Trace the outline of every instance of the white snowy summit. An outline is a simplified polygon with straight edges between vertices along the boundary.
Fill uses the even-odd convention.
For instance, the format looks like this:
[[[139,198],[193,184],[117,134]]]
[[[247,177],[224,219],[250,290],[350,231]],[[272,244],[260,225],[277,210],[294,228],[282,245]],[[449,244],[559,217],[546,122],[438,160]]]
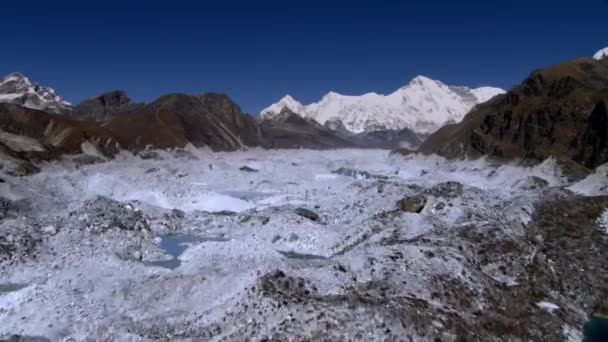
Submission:
[[[409,84],[388,95],[370,93],[359,96],[347,96],[332,92],[328,93],[318,102],[307,105],[303,105],[290,96],[286,96],[276,103],[261,111],[262,119],[268,118],[279,113],[282,108],[286,107],[306,118],[311,118],[322,124],[328,121],[341,121],[348,130],[355,133],[386,129],[398,130],[408,128],[418,133],[426,134],[431,133],[448,123],[460,121],[469,110],[478,103],[484,102],[497,95],[505,92],[502,88],[484,87],[473,89],[467,87],[449,86],[423,76],[417,76]]]
[[[605,48],[600,50],[593,56],[594,59],[599,60],[608,59],[608,47]]]
[[[41,110],[56,114],[71,110],[71,104],[60,97],[52,88],[46,87],[33,83],[26,77],[19,73],[11,73],[0,80],[0,103],[12,103],[21,105],[29,108]]]

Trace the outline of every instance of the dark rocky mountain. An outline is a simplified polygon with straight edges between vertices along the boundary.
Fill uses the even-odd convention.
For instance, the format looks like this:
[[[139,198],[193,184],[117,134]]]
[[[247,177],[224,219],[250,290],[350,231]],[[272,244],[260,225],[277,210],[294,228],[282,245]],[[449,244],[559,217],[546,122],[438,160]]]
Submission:
[[[125,92],[121,90],[113,90],[83,101],[70,112],[69,116],[79,120],[89,120],[102,121],[107,120],[115,115],[127,113],[143,107],[144,104],[132,102]]]
[[[606,107],[608,102],[608,59],[599,60],[588,58],[582,58],[546,68],[533,72],[522,84],[513,88],[506,94],[500,95],[485,103],[479,105],[466,115],[462,122],[444,127],[433,134],[420,146],[419,151],[425,153],[436,153],[447,157],[478,156],[485,154],[508,159],[518,158],[534,160],[541,160],[551,156],[572,160],[589,168],[595,167],[608,161],[608,116]]]
[[[137,149],[144,148],[144,141],[153,141],[155,147],[170,147],[176,141],[190,142],[195,146],[208,146],[215,150],[234,150],[249,147],[259,147],[268,148],[274,145],[265,135],[253,116],[244,113],[227,95],[208,93],[196,96],[180,94],[172,94],[163,96],[152,103],[132,112],[128,115],[121,115],[115,116],[103,126],[120,136],[128,136],[139,131],[138,140],[131,140],[129,148]],[[158,137],[159,132],[165,134],[163,138]]]
[[[298,148],[327,149],[349,147],[356,146],[350,141],[342,138],[330,129],[321,125],[313,120],[308,120],[295,113],[286,107],[284,107],[279,114],[275,115],[270,118],[260,120],[260,125],[266,134],[273,142],[275,147],[280,148]]]
[[[408,129],[398,130],[381,130],[359,133],[355,134],[347,130],[341,121],[337,120],[327,121],[323,126],[312,119],[307,119],[285,107],[276,115],[261,117],[259,121],[262,128],[277,148],[298,148],[321,149],[344,148],[361,148],[392,149],[406,146],[416,148],[421,142],[420,138],[412,131]]]
[[[62,115],[52,114],[42,111],[24,107],[16,104],[0,103],[0,143],[8,149],[4,152],[12,153],[15,157],[49,159],[65,153],[80,153],[84,142],[89,142],[100,147],[107,153],[111,154],[117,152],[121,144],[112,133],[94,122],[80,121],[74,120]]]
[[[6,149],[5,153],[17,158],[30,159],[51,159],[66,153],[79,153],[83,151],[83,144],[87,143],[87,149],[91,146],[100,153],[110,156],[122,149],[138,152],[148,147],[157,148],[170,148],[183,147],[190,143],[198,147],[207,146],[215,150],[233,150],[249,147],[273,147],[271,141],[265,136],[253,117],[243,113],[226,95],[206,94],[195,96],[175,94],[164,96],[148,105],[132,110],[127,105],[129,112],[109,116],[103,123],[92,120],[77,120],[64,115],[52,114],[14,104],[0,103],[0,147]]]
[[[326,122],[324,126],[331,130],[337,135],[343,139],[349,141],[354,146],[361,148],[392,149],[405,148],[416,148],[423,142],[420,136],[410,129],[406,128],[401,130],[385,130],[387,129],[369,131],[355,134],[347,130],[343,123],[338,120],[332,120]]]

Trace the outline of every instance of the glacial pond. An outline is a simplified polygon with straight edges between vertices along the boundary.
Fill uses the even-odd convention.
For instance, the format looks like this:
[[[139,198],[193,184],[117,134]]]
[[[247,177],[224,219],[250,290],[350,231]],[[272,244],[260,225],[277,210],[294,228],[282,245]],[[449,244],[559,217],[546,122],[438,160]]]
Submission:
[[[160,244],[160,248],[168,255],[172,257],[170,259],[151,261],[143,261],[143,264],[147,266],[152,266],[161,267],[173,270],[177,268],[181,265],[181,261],[179,258],[187,249],[193,245],[206,242],[224,242],[232,240],[229,237],[212,235],[210,236],[200,236],[181,234],[169,234],[160,236],[161,239]]]

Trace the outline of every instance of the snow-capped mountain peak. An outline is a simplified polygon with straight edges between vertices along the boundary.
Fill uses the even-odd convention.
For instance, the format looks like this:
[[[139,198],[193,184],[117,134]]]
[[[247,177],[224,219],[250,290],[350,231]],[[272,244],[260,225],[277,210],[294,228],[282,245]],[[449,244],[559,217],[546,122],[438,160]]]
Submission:
[[[8,75],[0,80],[0,102],[18,104],[29,108],[47,111],[53,113],[62,113],[71,110],[71,104],[63,99],[51,88],[42,86],[32,82],[22,74],[16,72]]]
[[[484,102],[497,94],[504,93],[503,89],[488,87],[473,89],[462,87],[449,86],[439,81],[421,75],[414,78],[406,85],[387,95],[381,95],[373,92],[358,96],[352,96],[342,95],[332,91],[323,96],[320,101],[306,106],[289,96],[285,97],[261,112],[263,119],[279,113],[282,108],[286,107],[306,118],[313,119],[319,123],[324,124],[329,121],[341,121],[348,130],[355,133],[385,129],[398,130],[408,128],[423,134],[431,133],[447,123],[460,121],[469,110],[478,103]]]
[[[600,50],[593,56],[594,59],[599,60],[608,59],[608,47],[605,48]]]
[[[297,113],[301,112],[303,110],[304,106],[290,95],[286,95],[276,103],[265,109],[261,114],[261,119],[267,119],[271,117],[276,114],[279,114],[285,107]]]

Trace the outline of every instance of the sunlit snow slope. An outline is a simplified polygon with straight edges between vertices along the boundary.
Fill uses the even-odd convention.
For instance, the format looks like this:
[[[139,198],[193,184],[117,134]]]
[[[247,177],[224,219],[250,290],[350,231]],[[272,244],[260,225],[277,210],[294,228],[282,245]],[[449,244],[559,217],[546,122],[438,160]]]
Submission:
[[[347,129],[356,133],[385,129],[401,129],[408,128],[420,133],[431,133],[447,123],[460,121],[469,110],[475,105],[486,101],[498,94],[505,93],[502,89],[490,87],[483,87],[474,89],[456,86],[450,86],[423,76],[418,76],[405,86],[390,94],[386,95],[370,93],[359,96],[347,96],[332,92],[328,93],[318,102],[308,105],[304,105],[288,95],[261,112],[263,119],[278,114],[283,107],[287,107],[293,111],[305,117],[313,119],[322,124],[330,120],[341,120]]]

